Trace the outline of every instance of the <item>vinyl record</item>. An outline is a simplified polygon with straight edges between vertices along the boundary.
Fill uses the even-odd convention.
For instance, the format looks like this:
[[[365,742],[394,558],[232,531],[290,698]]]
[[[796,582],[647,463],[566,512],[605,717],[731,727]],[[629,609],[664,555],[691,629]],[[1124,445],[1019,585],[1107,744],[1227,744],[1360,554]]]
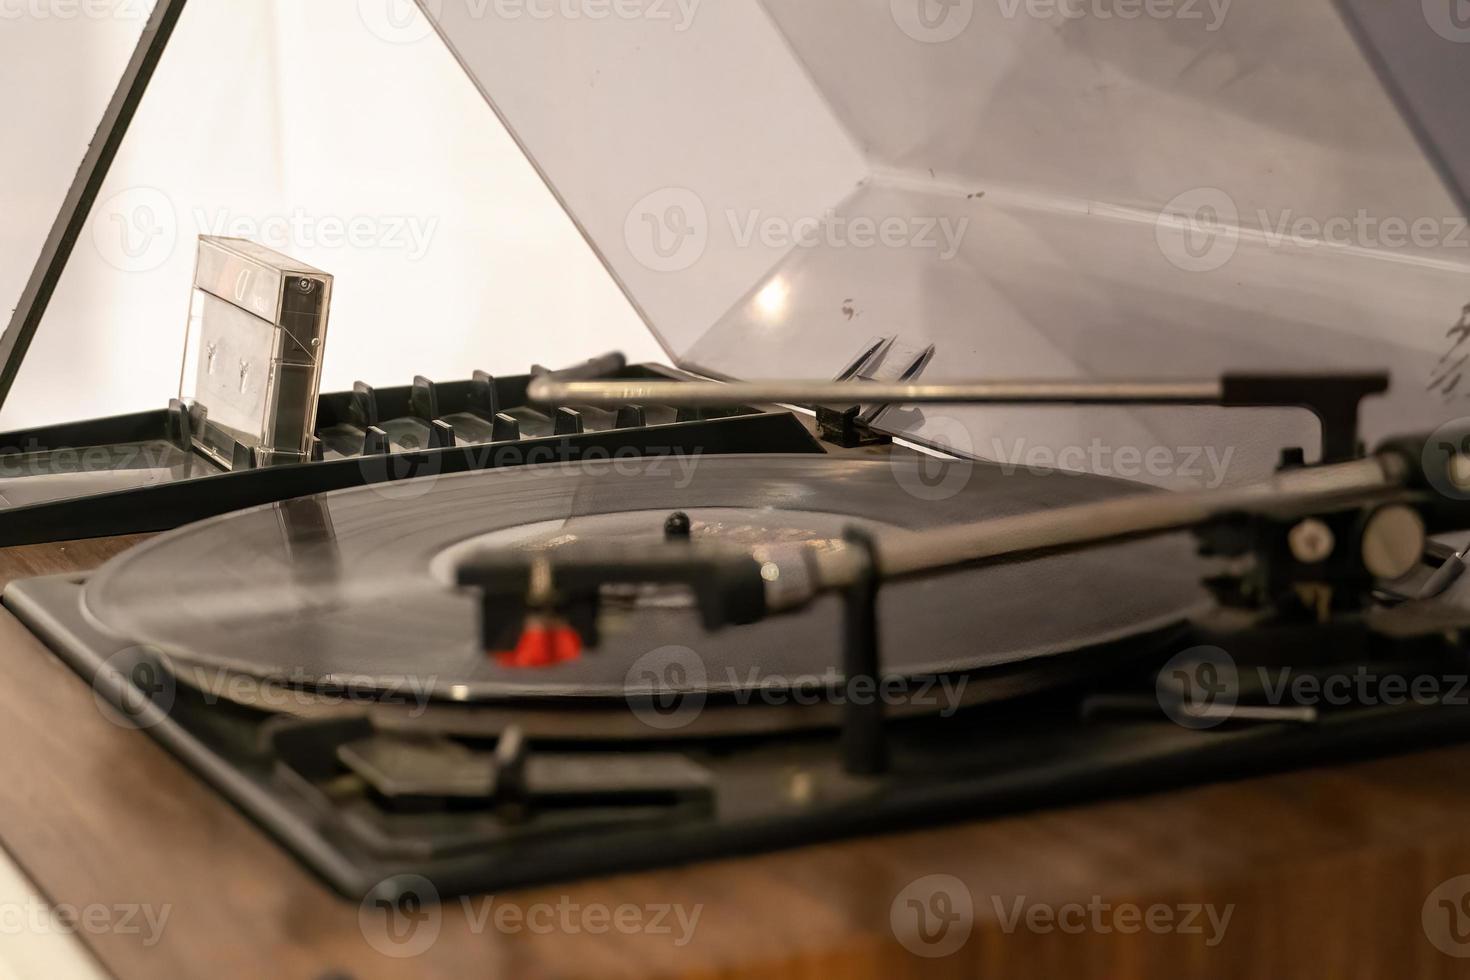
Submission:
[[[741,705],[792,705],[774,695],[811,688],[838,678],[840,625],[838,600],[828,597],[801,613],[710,633],[702,629],[686,594],[651,587],[611,597],[603,645],[572,662],[538,670],[504,666],[478,648],[476,598],[451,584],[456,558],[479,548],[553,549],[578,538],[660,542],[666,517],[677,509],[692,516],[694,536],[745,545],[832,539],[852,524],[878,530],[929,528],[1150,491],[1127,482],[965,463],[941,483],[923,483],[911,462],[793,456],[739,456],[565,463],[371,486],[247,510],[160,535],[103,566],[84,589],[83,608],[108,633],[158,647],[198,685],[242,675],[298,688],[396,692],[463,705],[621,702],[650,675],[682,691]],[[1043,683],[1051,663],[1176,624],[1204,603],[1189,537],[1174,536],[886,585],[879,601],[885,672],[910,677],[1028,668]]]

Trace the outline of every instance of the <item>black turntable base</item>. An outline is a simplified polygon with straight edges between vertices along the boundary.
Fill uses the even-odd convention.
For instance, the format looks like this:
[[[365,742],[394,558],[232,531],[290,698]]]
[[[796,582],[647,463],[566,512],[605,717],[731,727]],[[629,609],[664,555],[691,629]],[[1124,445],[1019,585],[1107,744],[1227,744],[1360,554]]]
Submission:
[[[23,580],[6,589],[5,605],[82,675],[125,722],[146,728],[348,897],[418,888],[424,878],[443,896],[743,852],[1190,782],[1470,736],[1470,716],[1451,705],[1342,706],[1303,718],[1266,711],[1195,729],[1160,713],[1158,669],[1188,650],[1221,643],[1247,663],[1254,645],[1276,660],[1293,635],[1229,637],[1229,625],[1200,618],[1194,552],[1187,537],[1136,541],[1051,561],[990,567],[890,591],[882,604],[885,767],[865,774],[847,765],[848,704],[877,698],[840,675],[837,611],[818,606],[799,617],[705,633],[680,595],[653,589],[614,596],[616,627],[600,650],[539,670],[504,665],[475,644],[475,605],[438,567],[475,541],[550,552],[581,535],[657,540],[669,505],[682,504],[694,534],[757,545],[773,537],[817,544],[839,523],[943,522],[981,507],[1000,514],[1142,491],[1113,481],[1051,475],[1029,478],[978,465],[968,492],[920,509],[901,509],[891,463],[737,457],[706,460],[689,472],[646,468],[625,480],[584,463],[354,491],[257,509],[160,536],[90,575]],[[1433,623],[1383,630],[1356,621],[1335,632],[1319,629],[1303,663],[1330,673],[1323,649],[1414,676],[1465,673],[1464,655],[1423,638],[1443,630]],[[928,628],[942,609],[944,632]]]
[[[524,748],[519,798],[505,804],[491,768],[501,739],[449,739],[379,730],[364,716],[307,720],[235,705],[176,681],[158,659],[108,639],[82,621],[77,600],[86,577],[56,576],[20,582],[7,593],[8,607],[105,697],[128,723],[143,727],[279,839],[345,896],[359,898],[376,889],[421,888],[420,875],[443,897],[692,860],[1198,782],[1470,737],[1470,715],[1454,707],[1415,705],[1336,712],[1307,725],[1285,722],[1189,730],[1164,718],[1083,710],[1099,690],[1077,684],[987,707],[889,724],[892,768],[880,777],[853,777],[843,771],[836,732],[630,745],[599,741]],[[1153,666],[1192,641],[1175,629],[1126,645],[1138,668],[1098,703],[1153,697]],[[370,780],[346,771],[343,755],[381,765]],[[1124,651],[1103,648],[1095,655],[1115,658]]]

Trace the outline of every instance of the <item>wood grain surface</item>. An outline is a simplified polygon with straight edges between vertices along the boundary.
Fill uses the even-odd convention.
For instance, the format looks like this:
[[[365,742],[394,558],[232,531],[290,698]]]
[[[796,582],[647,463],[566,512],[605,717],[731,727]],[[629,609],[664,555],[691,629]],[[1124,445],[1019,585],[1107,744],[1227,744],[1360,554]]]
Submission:
[[[338,898],[296,864],[290,855],[142,733],[121,727],[99,709],[89,689],[9,615],[0,612],[0,838],[54,904],[168,910],[162,931],[79,933],[107,968],[123,977],[684,977],[1364,977],[1470,976],[1470,961],[1441,951],[1470,955],[1469,881],[1436,887],[1470,868],[1470,746],[994,820],[957,823],[941,828],[515,892],[427,909],[401,946],[385,941],[379,914]],[[97,563],[127,543],[109,541],[28,547],[0,553],[0,577],[56,572]],[[1164,916],[1201,928],[1199,933],[1164,928]],[[929,946],[910,898],[928,912]]]
[[[0,589],[15,579],[89,570],[152,535],[128,535],[119,537],[18,546],[0,549]]]

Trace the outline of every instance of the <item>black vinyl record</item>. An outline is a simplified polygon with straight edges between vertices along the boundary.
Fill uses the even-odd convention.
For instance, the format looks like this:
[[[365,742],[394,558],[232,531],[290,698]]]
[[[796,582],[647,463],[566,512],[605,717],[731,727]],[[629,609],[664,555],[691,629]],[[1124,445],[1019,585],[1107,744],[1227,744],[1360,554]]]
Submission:
[[[657,587],[611,597],[603,644],[574,661],[540,669],[508,667],[478,648],[476,597],[451,585],[456,557],[486,547],[549,549],[580,539],[660,542],[666,517],[676,509],[692,516],[694,536],[752,547],[782,541],[822,542],[855,525],[878,531],[930,528],[1154,490],[1111,479],[962,463],[941,481],[925,481],[916,461],[774,456],[606,460],[459,475],[372,486],[247,510],[160,535],[113,560],[91,577],[83,596],[84,610],[109,633],[158,648],[197,685],[242,675],[298,688],[399,692],[454,706],[622,702],[651,675],[688,693],[739,704],[787,705],[773,694],[828,684],[840,676],[840,607],[830,596],[804,612],[706,633],[685,594]],[[983,689],[985,672],[1028,667],[1033,688],[1065,654],[1074,665],[1090,651],[1175,625],[1204,604],[1190,538],[1178,535],[889,584],[881,590],[880,619],[885,673],[910,678],[974,672],[982,684],[968,699],[995,696]],[[250,701],[223,684],[224,695]]]

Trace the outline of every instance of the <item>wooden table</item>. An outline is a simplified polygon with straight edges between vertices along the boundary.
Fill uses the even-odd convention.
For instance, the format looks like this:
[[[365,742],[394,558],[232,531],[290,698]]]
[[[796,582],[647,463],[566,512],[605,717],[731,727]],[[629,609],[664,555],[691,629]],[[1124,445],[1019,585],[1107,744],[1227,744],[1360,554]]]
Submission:
[[[486,922],[484,900],[448,903],[419,925],[439,933],[427,950],[409,959],[383,955],[366,940],[356,904],[339,899],[146,735],[109,722],[84,684],[7,614],[0,613],[0,834],[7,849],[53,903],[169,910],[160,938],[150,947],[143,932],[79,933],[107,969],[125,977],[377,977],[929,977],[1426,977],[1470,975],[1470,961],[1445,954],[1431,942],[1421,918],[1426,907],[1446,949],[1470,955],[1470,878],[1430,895],[1441,882],[1470,871],[1470,746],[1072,808],[497,895]],[[116,540],[21,547],[0,552],[0,579],[88,568],[133,542]],[[909,897],[936,913],[957,909],[969,896],[974,929],[953,954],[933,959],[911,953],[902,940],[923,950]],[[620,933],[610,919],[625,904],[649,921],[665,905],[699,916],[686,946],[671,913],[671,933]],[[1195,904],[1230,914],[1222,936],[1201,913],[1202,934],[1149,931],[1146,916],[1186,918]],[[970,920],[962,916],[940,940],[953,942]],[[1057,912],[1069,931],[1047,923]]]

